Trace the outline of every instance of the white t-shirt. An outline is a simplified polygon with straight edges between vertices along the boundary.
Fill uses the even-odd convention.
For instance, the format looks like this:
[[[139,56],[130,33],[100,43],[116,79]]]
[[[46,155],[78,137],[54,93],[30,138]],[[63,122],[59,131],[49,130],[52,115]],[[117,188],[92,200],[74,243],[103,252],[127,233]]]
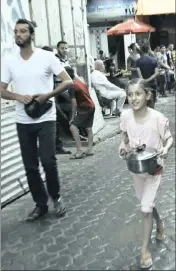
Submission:
[[[13,55],[8,56],[2,63],[1,76],[1,81],[8,84],[13,81],[15,89],[15,93],[23,95],[27,95],[44,94],[49,92],[53,90],[53,75],[59,75],[64,69],[61,65],[59,60],[55,56],[53,53],[41,49],[35,48],[33,55],[31,56],[29,60],[25,60],[21,57],[20,53]],[[53,102],[52,108],[49,111],[39,118],[34,120],[27,115],[24,109],[24,104],[17,101],[16,104],[16,122],[19,123],[26,124],[37,123],[56,120],[56,110],[54,98],[50,98]]]

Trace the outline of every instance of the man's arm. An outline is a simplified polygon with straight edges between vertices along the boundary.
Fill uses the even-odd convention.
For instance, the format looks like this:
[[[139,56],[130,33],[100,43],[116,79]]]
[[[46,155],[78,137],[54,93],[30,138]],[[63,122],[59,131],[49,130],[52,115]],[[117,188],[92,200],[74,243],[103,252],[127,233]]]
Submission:
[[[168,65],[162,61],[162,58],[159,58],[158,61],[160,67],[170,70],[171,69],[169,65]]]
[[[139,67],[137,67],[137,73],[139,78],[143,79],[143,77],[141,71]]]
[[[3,82],[0,83],[1,98],[8,100],[12,100],[21,102],[22,103],[26,104],[32,101],[33,97],[29,95],[21,95],[14,93],[11,92],[7,90],[8,86],[8,84]]]
[[[48,94],[35,95],[36,98],[34,99],[37,101],[41,104],[45,102],[47,100],[66,90],[72,86],[73,85],[73,81],[72,80],[66,71],[62,71],[57,77],[59,77],[62,81],[53,91],[46,93]]]
[[[159,71],[158,66],[156,69],[155,67],[155,72],[152,76],[147,79],[144,80],[147,82],[149,82],[155,79],[158,75]]]
[[[73,85],[73,81],[72,80],[66,71],[64,71],[60,73],[57,77],[59,77],[62,81],[63,82],[52,91],[47,94],[48,98],[48,99],[55,96],[59,93],[60,93],[65,90],[72,86]]]

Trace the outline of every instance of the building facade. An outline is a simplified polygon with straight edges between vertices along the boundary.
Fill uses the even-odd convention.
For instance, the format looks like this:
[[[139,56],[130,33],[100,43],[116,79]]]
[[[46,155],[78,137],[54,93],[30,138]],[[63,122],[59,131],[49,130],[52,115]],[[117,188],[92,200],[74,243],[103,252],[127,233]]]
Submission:
[[[163,45],[168,46],[169,43],[173,43],[175,45],[176,41],[175,37],[176,15],[176,4],[175,0],[162,1],[158,0],[153,1],[151,0],[137,0],[136,12],[136,16],[142,21],[149,23],[156,28],[156,32],[155,32],[151,34],[151,38],[150,40],[152,48],[154,48],[159,45]]]
[[[128,56],[128,52],[127,47],[133,42],[135,42],[135,35],[113,36],[107,36],[106,32],[110,28],[117,24],[135,16],[136,4],[136,0],[91,0],[87,2],[87,18],[89,26],[89,33],[91,42],[90,49],[91,53],[94,58],[97,58],[99,50],[103,50],[105,55],[108,57],[110,53],[111,53],[116,61],[119,68],[126,68],[126,61]]]

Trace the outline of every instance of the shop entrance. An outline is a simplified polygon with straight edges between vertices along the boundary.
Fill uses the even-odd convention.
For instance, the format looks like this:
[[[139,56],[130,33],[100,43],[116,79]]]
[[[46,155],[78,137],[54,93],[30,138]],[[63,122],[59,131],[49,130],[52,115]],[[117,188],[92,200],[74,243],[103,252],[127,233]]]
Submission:
[[[125,67],[125,59],[124,44],[124,40],[123,36],[108,36],[108,40],[109,54],[110,52],[113,56],[117,64],[117,68],[122,69],[126,68]]]

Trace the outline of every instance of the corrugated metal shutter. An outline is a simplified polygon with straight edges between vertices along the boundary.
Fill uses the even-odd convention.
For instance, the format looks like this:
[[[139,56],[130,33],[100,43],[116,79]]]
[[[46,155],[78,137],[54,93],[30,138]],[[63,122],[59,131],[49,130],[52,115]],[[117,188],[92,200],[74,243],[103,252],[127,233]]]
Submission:
[[[15,120],[15,114],[14,105],[1,109],[1,205],[3,206],[12,200],[17,198],[19,196],[25,194],[29,190],[22,160],[17,134]]]

